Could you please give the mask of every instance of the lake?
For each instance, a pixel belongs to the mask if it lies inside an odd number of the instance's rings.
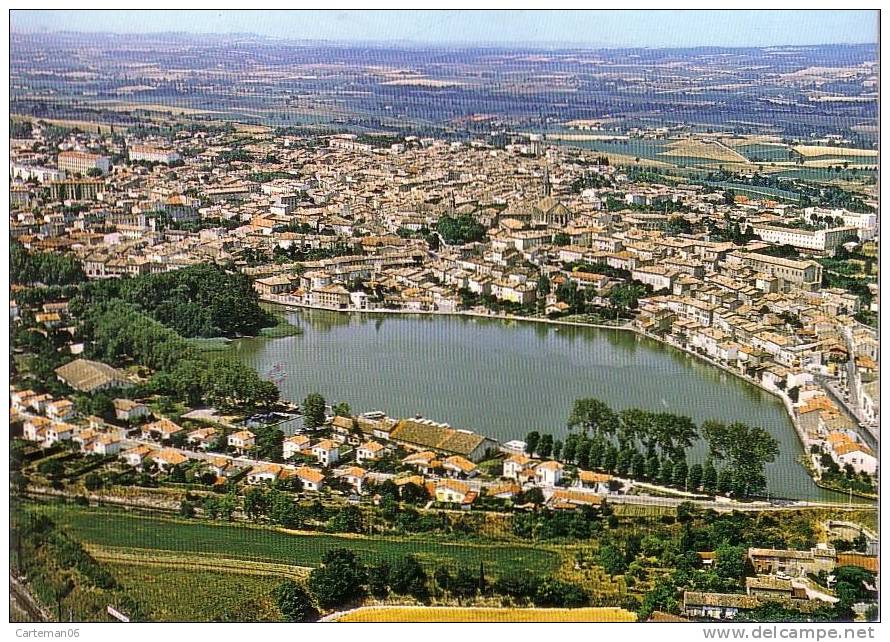
[[[799,462],[803,449],[780,400],[761,389],[681,351],[628,331],[460,316],[344,313],[315,310],[288,311],[288,320],[304,329],[301,335],[275,339],[253,338],[232,342],[231,353],[257,369],[267,379],[287,374],[280,384],[282,397],[300,402],[310,392],[320,392],[329,403],[347,401],[354,412],[380,410],[395,418],[421,416],[459,428],[467,428],[502,441],[522,439],[531,429],[563,438],[567,433],[566,420],[576,397],[600,398],[616,410],[631,407],[689,415],[699,424],[705,420],[740,421],[765,428],[780,442],[780,456],[767,470],[770,495],[813,500],[842,500],[846,497],[817,487]],[[690,450],[692,460],[703,461],[706,451],[704,442]]]

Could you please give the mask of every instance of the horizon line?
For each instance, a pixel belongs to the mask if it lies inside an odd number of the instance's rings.
[[[832,46],[879,46],[878,42],[837,41],[807,44],[737,45],[701,44],[655,46],[651,45],[611,44],[577,41],[554,42],[542,41],[490,41],[387,39],[383,40],[290,38],[285,36],[277,36],[253,32],[171,31],[121,32],[103,30],[97,31],[29,29],[22,30],[11,28],[10,35],[90,35],[138,37],[143,36],[181,36],[186,37],[219,36],[251,37],[261,40],[294,43],[353,45],[403,45],[445,47],[449,46],[502,47],[520,46],[530,49],[549,48],[590,48],[604,50],[640,49],[647,50],[710,49],[797,49]]]

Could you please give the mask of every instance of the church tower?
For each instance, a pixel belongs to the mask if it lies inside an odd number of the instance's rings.
[[[549,197],[551,194],[551,188],[549,171],[549,167],[545,165],[542,181],[542,185],[543,197]]]

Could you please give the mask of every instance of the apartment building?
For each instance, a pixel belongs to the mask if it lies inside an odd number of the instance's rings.
[[[133,145],[128,148],[128,156],[130,161],[136,162],[141,161],[165,164],[170,164],[180,160],[180,155],[176,152],[172,150],[148,145]]]
[[[64,151],[59,154],[57,163],[60,170],[83,175],[87,174],[90,170],[97,169],[103,174],[109,173],[111,165],[109,157],[84,152],[74,151]]]
[[[852,236],[858,237],[858,229],[851,226],[843,226],[826,229],[808,230],[755,223],[750,226],[754,234],[758,235],[763,241],[779,245],[790,245],[797,248],[823,253],[831,253],[847,239]]]

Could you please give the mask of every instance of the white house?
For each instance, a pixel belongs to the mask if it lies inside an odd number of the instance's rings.
[[[255,434],[248,430],[243,430],[238,432],[230,434],[227,439],[228,446],[233,448],[241,454],[255,446]]]
[[[127,464],[135,468],[141,467],[146,457],[150,457],[154,451],[148,446],[144,445],[140,445],[122,452],[121,458],[125,460]]]
[[[503,465],[503,469],[502,476],[511,479],[518,480],[522,477],[526,477],[529,475],[523,475],[532,464],[532,459],[524,454],[516,453],[505,459]]]
[[[386,453],[386,447],[375,441],[369,441],[357,447],[356,454],[356,462],[360,464],[366,461],[375,461],[381,458]]]
[[[122,445],[122,441],[117,435],[106,434],[98,437],[98,438],[91,442],[91,453],[104,456],[111,455],[116,455],[121,452]]]
[[[303,490],[310,491],[319,491],[323,485],[325,477],[321,471],[307,467],[301,467],[297,469],[296,474],[302,484]]]
[[[562,480],[563,474],[563,464],[554,460],[550,460],[542,463],[535,467],[535,480],[539,485],[548,486],[556,486]]]
[[[325,439],[314,445],[311,449],[312,454],[315,456],[319,464],[326,467],[336,464],[339,460],[339,447],[331,440]]]
[[[363,468],[356,466],[350,466],[340,471],[340,478],[353,487],[356,493],[361,494],[363,490],[363,485],[367,475],[367,473]]]
[[[287,460],[300,453],[308,447],[310,442],[310,439],[304,435],[293,435],[293,436],[286,438],[283,443],[283,458]]]
[[[73,402],[66,399],[62,399],[46,404],[46,413],[49,418],[56,421],[67,421],[75,416],[75,408]]]
[[[148,417],[151,413],[148,407],[144,404],[128,399],[115,399],[113,402],[116,419],[123,421],[134,421],[144,417]]]

